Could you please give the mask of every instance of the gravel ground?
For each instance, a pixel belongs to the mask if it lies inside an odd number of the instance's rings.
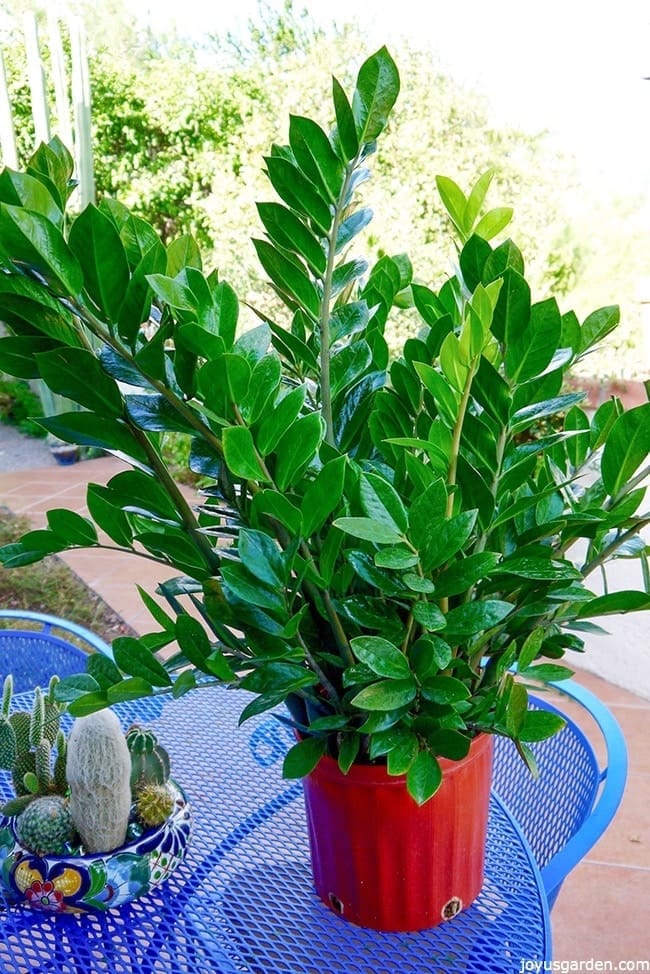
[[[11,425],[0,423],[0,472],[10,472],[21,469],[31,469],[55,465],[56,463],[50,452],[45,440],[24,435]]]

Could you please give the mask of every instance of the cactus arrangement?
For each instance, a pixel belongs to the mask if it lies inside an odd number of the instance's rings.
[[[36,688],[31,711],[12,710],[13,684],[9,675],[4,681],[0,709],[0,769],[10,772],[15,796],[0,808],[0,813],[15,820],[15,833],[21,845],[38,855],[74,853],[109,852],[123,845],[127,837],[163,824],[174,808],[174,798],[169,786],[170,756],[152,731],[139,725],[132,725],[125,734],[115,713],[106,710],[76,719],[67,738],[61,727],[61,717],[67,706],[54,701],[54,690],[59,678],[53,677],[46,692]]]
[[[65,735],[60,728],[60,717],[66,707],[54,701],[54,690],[59,678],[53,676],[45,695],[39,687],[35,693],[31,712],[19,710],[11,712],[13,682],[10,675],[4,680],[0,716],[0,768],[10,771],[16,797],[4,805],[0,810],[5,815],[17,815],[24,811],[32,801],[40,797],[54,794],[65,795],[67,786],[65,770],[67,752]]]

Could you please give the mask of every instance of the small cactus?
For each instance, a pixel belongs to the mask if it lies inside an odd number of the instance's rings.
[[[166,785],[150,784],[145,786],[139,791],[136,804],[138,818],[146,827],[155,827],[163,824],[171,813],[174,807],[174,798]]]
[[[14,789],[18,798],[33,797],[55,794],[65,795],[67,783],[60,773],[53,772],[51,765],[54,747],[60,767],[61,747],[65,758],[65,738],[59,727],[62,708],[54,702],[54,688],[58,678],[52,678],[46,695],[38,687],[35,692],[32,712],[18,711],[10,713],[13,683],[10,676],[4,680],[0,710],[0,767],[11,772]],[[7,809],[15,807],[12,801],[0,809],[5,814],[17,814]]]
[[[164,785],[168,780],[170,772],[170,760],[167,751],[158,742],[156,735],[150,730],[134,724],[127,730],[126,741],[131,757],[131,789],[133,797],[137,798],[138,793],[147,785],[151,784]]]
[[[123,844],[126,838],[131,802],[130,776],[131,764],[129,751],[117,717],[111,710],[104,710],[76,719],[68,739],[66,768],[70,794],[70,808],[73,820],[87,852],[108,852]]]
[[[66,844],[74,838],[74,827],[67,799],[60,796],[45,796],[33,800],[19,816],[16,823],[16,832],[19,840],[23,846],[39,855],[60,855],[64,853]]]

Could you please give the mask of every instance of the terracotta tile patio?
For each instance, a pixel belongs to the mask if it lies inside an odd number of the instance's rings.
[[[567,879],[552,913],[554,956],[557,961],[595,961],[590,969],[598,971],[597,961],[650,961],[650,940],[647,905],[650,898],[650,750],[647,745],[650,722],[650,701],[634,694],[583,670],[576,677],[611,708],[624,731],[629,751],[630,768],[626,794],[618,814],[607,833]],[[0,503],[15,513],[28,515],[36,528],[44,523],[46,509],[63,505],[83,513],[86,483],[104,483],[124,466],[117,459],[106,457],[64,467],[53,465],[33,470],[0,473]],[[65,561],[137,632],[149,626],[151,620],[137,593],[136,582],[152,593],[157,583],[171,574],[151,562],[102,551],[64,554]]]

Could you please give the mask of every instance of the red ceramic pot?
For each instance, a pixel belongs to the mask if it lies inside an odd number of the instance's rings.
[[[485,844],[492,771],[493,737],[482,734],[473,741],[468,756],[460,761],[440,759],[444,778],[436,795],[421,807],[407,793],[405,776],[389,776],[383,766],[354,765],[346,776],[341,773],[335,760],[325,756],[304,782],[304,786],[314,882],[318,895],[327,906],[354,924],[382,931],[415,931],[432,927],[451,917],[473,902],[483,885]]]

